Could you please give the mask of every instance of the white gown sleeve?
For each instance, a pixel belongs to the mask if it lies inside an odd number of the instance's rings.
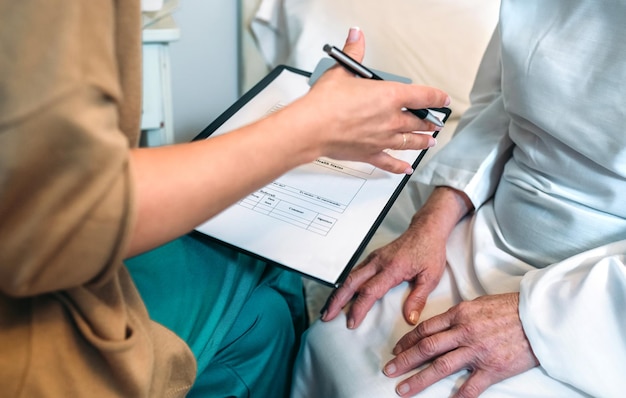
[[[623,397],[626,390],[626,272],[626,241],[622,240],[580,254],[548,267],[530,272],[523,277],[520,289],[520,315],[524,329],[536,356],[545,370],[554,378],[567,383],[593,396],[600,397]]]
[[[509,118],[505,112],[501,88],[500,30],[497,26],[484,54],[470,95],[471,105],[461,118],[454,136],[448,144],[443,148],[415,174],[414,180],[429,186],[446,185],[465,192],[469,197],[476,208],[493,195],[506,160],[510,157],[512,143],[507,134],[509,122]]]

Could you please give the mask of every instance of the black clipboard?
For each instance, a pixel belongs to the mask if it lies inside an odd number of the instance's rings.
[[[342,283],[355,265],[374,234],[411,176],[403,175],[394,183],[394,189],[384,197],[384,203],[380,200],[377,208],[371,213],[376,215],[365,226],[359,228],[358,242],[352,242],[349,251],[349,258],[345,252],[341,264],[331,265],[333,271],[329,272],[329,276],[321,276],[308,265],[308,270],[297,263],[297,256],[307,257],[312,253],[306,253],[306,249],[292,254],[290,261],[282,261],[274,256],[263,253],[267,249],[254,239],[254,235],[250,231],[246,231],[247,223],[228,223],[229,213],[235,212],[248,215],[257,219],[263,220],[262,216],[251,213],[256,210],[240,209],[245,199],[193,230],[194,235],[219,243],[238,251],[288,270],[293,271],[327,285],[337,287]],[[280,65],[273,70],[196,136],[194,140],[206,139],[221,129],[236,115],[275,82],[279,76],[286,74],[292,74],[308,81],[311,73],[285,65]],[[321,240],[319,231],[310,234],[301,232],[302,226],[293,222],[294,226],[288,233],[302,234],[304,239],[310,239],[311,244]],[[436,112],[445,123],[451,111],[447,108],[437,108],[432,110]],[[411,166],[415,169],[424,157],[426,150],[421,150]],[[266,191],[260,191],[269,199],[268,192],[272,192],[275,187],[282,188],[286,185],[281,183],[276,185],[266,187]],[[239,242],[240,236],[245,236],[249,233],[253,237],[243,242]],[[299,212],[298,204],[289,203],[289,208]],[[281,225],[281,229],[290,229],[290,225],[282,226],[282,219],[280,223],[272,222]],[[294,197],[287,195],[286,201],[295,201]],[[308,247],[299,237],[298,243]],[[336,204],[331,200],[326,200],[325,206],[329,203]],[[308,211],[305,203],[302,212]],[[308,194],[307,200],[313,195]],[[286,224],[292,224],[290,219]],[[436,137],[437,132],[431,134]],[[334,165],[335,168],[343,166]],[[280,203],[285,202],[284,197]],[[323,173],[331,173],[324,170]],[[324,221],[322,217],[318,219]],[[259,192],[250,195],[259,194]]]
[[[311,73],[292,67],[285,65],[279,65],[271,71],[261,80],[245,93],[241,97],[197,135],[192,141],[206,139],[245,105],[262,91],[278,76],[285,70],[307,77],[311,77]]]

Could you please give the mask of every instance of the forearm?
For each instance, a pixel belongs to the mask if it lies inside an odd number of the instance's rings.
[[[271,136],[286,131],[279,120],[267,120],[215,138],[184,144],[154,148],[141,148],[133,150],[131,154],[135,192],[136,220],[128,252],[129,257],[153,248],[190,231],[199,224],[215,215],[248,194],[272,181],[291,168],[314,159],[316,154],[307,149],[306,145],[297,145],[286,138],[282,140]]]
[[[464,192],[445,186],[438,186],[434,190],[426,202],[418,211],[414,216],[408,229],[409,234],[411,230],[418,230],[425,224],[431,226],[430,231],[438,231],[443,239],[447,239],[452,230],[461,219],[470,212],[474,210],[473,206],[469,198]]]

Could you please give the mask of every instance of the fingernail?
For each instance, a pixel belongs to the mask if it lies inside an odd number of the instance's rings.
[[[402,384],[397,387],[396,391],[398,395],[403,395],[409,392],[410,388],[410,386],[409,385],[405,383],[406,384]]]
[[[347,326],[349,329],[353,329],[355,325],[355,321],[351,318],[347,320]]]
[[[446,106],[450,105],[451,101],[451,98],[448,96],[446,99],[446,100],[444,104],[444,106]]]
[[[428,148],[435,147],[433,146],[437,145],[437,141],[436,138],[432,137],[430,137],[428,143]]]
[[[347,41],[349,43],[357,42],[360,37],[360,28],[358,27],[352,27],[349,29],[349,33]]]
[[[322,314],[321,319],[322,321],[326,321],[327,316],[328,312],[328,311],[325,310]]]
[[[393,349],[392,352],[394,355],[398,355],[401,351],[401,347],[400,345],[396,345]]]
[[[414,171],[412,167],[409,167],[403,172],[407,175],[412,175],[412,174]]]
[[[410,323],[414,325],[418,323],[417,322],[419,318],[419,312],[417,311],[412,311],[410,314],[409,319]]]
[[[384,367],[383,371],[387,376],[391,376],[395,373],[397,369],[395,365],[392,362]]]

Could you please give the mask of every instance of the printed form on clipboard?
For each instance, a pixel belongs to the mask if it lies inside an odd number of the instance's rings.
[[[240,251],[311,278],[330,286],[339,286],[353,267],[382,220],[406,183],[409,176],[390,173],[366,163],[320,158],[313,162],[293,169],[271,183],[244,198],[196,228],[195,232]],[[255,121],[287,105],[308,92],[310,73],[280,65],[254,87],[195,138],[197,140],[223,134]],[[391,151],[393,155],[417,166],[426,151],[407,150],[403,151]],[[448,108],[433,111],[444,121],[449,115]]]

